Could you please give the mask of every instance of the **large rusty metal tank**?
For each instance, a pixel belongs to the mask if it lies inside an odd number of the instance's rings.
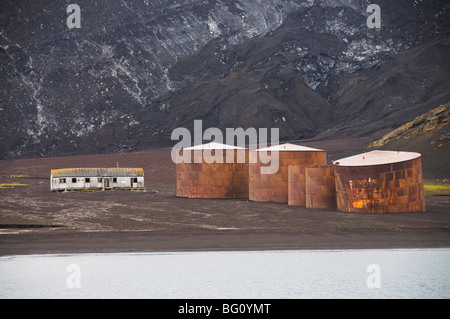
[[[325,165],[321,166],[305,166],[305,191],[306,207],[309,208],[334,209],[335,210],[337,206],[334,170],[333,166],[329,165]]]
[[[181,158],[189,158],[187,162],[180,160],[176,167],[177,185],[176,193],[177,197],[196,198],[210,199],[214,198],[221,199],[248,199],[249,193],[248,188],[249,183],[248,150],[242,148],[216,143],[210,143],[185,149],[178,156]],[[227,152],[234,154],[234,160],[227,160]]]
[[[373,151],[334,161],[336,187],[337,205],[339,211],[350,212],[389,213],[416,212],[426,212],[426,207],[423,184],[421,157],[420,153],[406,152],[380,151]]]
[[[279,145],[266,148],[260,149],[252,153],[250,164],[249,185],[249,199],[253,201],[264,202],[269,202],[288,203],[288,186],[289,166],[308,165],[326,165],[326,152],[322,150],[291,144],[287,144]],[[273,156],[276,151],[278,155],[278,171],[273,174],[262,174],[260,169],[266,165],[261,160],[260,152],[267,152],[268,156]]]

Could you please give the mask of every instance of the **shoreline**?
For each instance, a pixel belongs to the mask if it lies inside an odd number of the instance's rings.
[[[210,251],[175,251],[141,252],[115,252],[105,253],[101,252],[91,253],[64,253],[44,254],[8,255],[0,256],[0,260],[7,260],[13,258],[57,258],[82,257],[114,256],[121,256],[125,257],[134,256],[160,256],[183,255],[224,254],[222,255],[231,254],[264,254],[305,253],[337,253],[341,252],[346,253],[371,252],[421,252],[438,251],[450,253],[450,247],[439,247],[437,248],[388,248],[354,249],[306,249],[272,250],[236,250],[218,251],[214,250]]]
[[[67,254],[83,254],[158,253],[209,252],[285,251],[336,250],[367,250],[390,249],[450,249],[450,232],[445,229],[429,232],[399,231],[367,233],[363,232],[341,233],[280,233],[276,234],[272,233],[207,232],[188,235],[146,232],[77,233],[61,235],[49,234],[45,235],[27,234],[10,236],[0,235],[0,257],[13,256]]]

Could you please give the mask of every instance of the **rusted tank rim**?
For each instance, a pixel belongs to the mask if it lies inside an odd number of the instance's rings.
[[[420,153],[411,152],[389,151],[372,151],[368,152],[359,154],[338,160],[334,161],[333,165],[337,166],[346,167],[361,167],[378,166],[406,162],[417,159],[421,157]]]
[[[245,150],[245,148],[235,146],[231,145],[223,144],[215,142],[211,142],[211,143],[200,145],[195,146],[188,148],[185,149],[185,151],[205,150],[225,150],[229,149],[236,150]]]
[[[324,150],[312,148],[294,144],[288,143],[285,144],[272,146],[271,147],[263,148],[256,150],[257,152],[264,151],[268,152],[271,151],[277,151],[296,152],[294,151],[303,152],[325,152]]]

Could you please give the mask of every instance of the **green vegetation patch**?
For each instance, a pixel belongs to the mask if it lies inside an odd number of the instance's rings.
[[[16,183],[0,183],[0,189],[10,188],[21,187],[29,187],[29,185],[28,184]]]
[[[447,179],[442,181],[425,181],[424,184],[424,188],[425,196],[432,196],[445,195],[450,196],[450,183]]]

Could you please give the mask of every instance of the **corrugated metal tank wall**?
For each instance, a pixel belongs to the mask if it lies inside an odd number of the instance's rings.
[[[305,167],[305,188],[306,208],[337,209],[336,191],[335,184],[334,167],[326,165],[324,166],[309,166]]]
[[[235,158],[234,163],[226,163],[226,156],[227,150],[223,150],[223,163],[207,163],[212,161],[211,152],[203,150],[199,152],[202,163],[195,163],[196,151],[185,150],[181,152],[180,156],[190,156],[191,163],[182,162],[176,165],[177,187],[176,191],[177,197],[198,198],[248,199],[249,195],[249,171],[248,162],[249,154],[248,150],[233,150]],[[244,161],[244,163],[239,162]]]
[[[424,193],[423,182],[421,157],[415,159],[403,162],[389,164],[365,166],[358,166],[360,167],[334,165],[336,184],[337,206],[339,211],[350,212],[389,213],[414,212],[422,212],[426,211],[426,206]]]
[[[306,206],[306,174],[305,170],[306,166],[304,165],[294,165],[296,166],[291,165],[288,169],[288,204],[294,206]]]

